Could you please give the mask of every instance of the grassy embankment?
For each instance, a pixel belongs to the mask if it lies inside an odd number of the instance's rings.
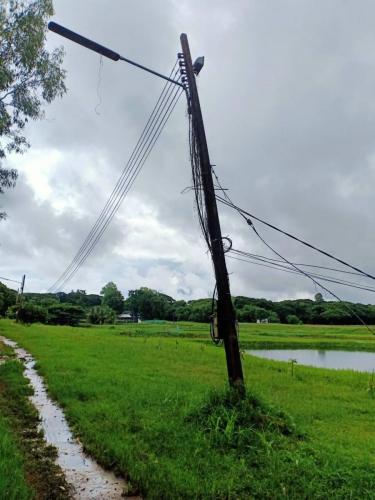
[[[17,444],[15,437],[8,420],[4,415],[4,410],[1,404],[0,423],[0,498],[19,499],[26,499],[31,498],[31,491],[28,487],[25,480],[25,472],[22,454]],[[4,376],[4,366],[2,362],[12,357],[12,351],[0,342],[0,358],[2,365],[0,365],[0,396],[3,392]]]
[[[28,400],[28,395],[32,392],[27,381],[23,376],[21,364],[12,358],[14,353],[0,341],[0,360],[5,358],[6,362],[0,364],[0,499],[9,500],[16,500],[47,499],[51,498],[60,499],[68,498],[68,488],[58,468],[54,464],[55,450],[45,445],[41,434],[38,430],[38,418],[35,410]]]
[[[305,348],[365,351],[375,351],[375,335],[365,328],[360,326],[299,325],[243,323],[239,325],[240,341],[241,348],[245,349],[258,348]],[[130,324],[122,327],[124,334],[130,336],[183,337],[210,343],[208,335],[208,325],[199,323],[180,323],[176,324],[164,322],[156,323],[145,324]],[[369,327],[375,331],[375,327]],[[121,331],[121,326],[115,326],[120,329]]]
[[[87,449],[102,463],[129,475],[131,482],[150,498],[372,498],[375,490],[375,434],[373,426],[375,402],[368,390],[369,376],[363,373],[323,370],[298,366],[294,378],[287,363],[272,362],[246,355],[244,362],[247,387],[276,407],[286,411],[295,422],[298,432],[278,413],[258,404],[234,410],[216,399],[207,403],[209,391],[223,389],[226,382],[224,350],[204,343],[208,325],[135,325],[93,328],[69,328],[38,325],[23,327],[3,320],[0,324],[0,333],[16,340],[37,358],[40,371],[47,381],[50,392],[64,408],[68,419]],[[282,325],[244,325],[241,329],[241,343],[249,347],[280,340],[283,345],[344,347],[375,350],[375,339],[360,327],[294,327]],[[253,411],[254,415],[246,422],[247,415]]]

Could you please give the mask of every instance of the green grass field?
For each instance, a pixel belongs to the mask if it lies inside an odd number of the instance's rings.
[[[21,326],[5,320],[0,322],[0,333],[17,341],[36,357],[40,373],[45,377],[51,395],[62,405],[71,424],[87,450],[106,466],[117,470],[129,477],[134,490],[138,489],[148,498],[375,498],[375,438],[374,423],[375,401],[368,389],[369,375],[357,372],[324,370],[298,366],[292,378],[289,364],[264,360],[246,355],[243,360],[247,389],[266,402],[251,421],[243,417],[247,409],[234,410],[210,397],[210,393],[223,391],[226,386],[225,351],[208,343],[208,325],[186,324],[157,324],[86,328],[52,327],[43,325]],[[375,351],[375,338],[361,327],[321,327],[320,326],[240,325],[241,347],[298,347],[305,346]],[[278,430],[278,409],[285,411],[295,423],[296,431],[284,434]]]

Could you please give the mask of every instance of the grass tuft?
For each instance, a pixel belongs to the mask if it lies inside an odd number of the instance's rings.
[[[296,430],[296,426],[291,417],[284,412],[266,403],[261,398],[249,392],[244,398],[239,395],[237,391],[228,390],[224,392],[212,391],[203,406],[188,415],[187,421],[199,426],[208,437],[209,441],[212,446],[225,452],[234,448],[238,454],[244,455],[249,453],[249,449],[267,446],[267,442],[275,441],[275,433],[285,436],[302,437]]]

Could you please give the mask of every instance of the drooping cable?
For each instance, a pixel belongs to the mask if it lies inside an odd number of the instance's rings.
[[[222,187],[218,178],[213,168],[212,169],[219,187],[224,194],[224,198],[218,197],[226,204],[237,210],[264,245],[287,264],[293,268],[294,270],[308,278],[316,285],[325,291],[339,302],[370,332],[375,336],[375,331],[367,325],[363,319],[345,302],[336,294],[327,287],[319,282],[318,280],[302,269],[301,269],[287,259],[270,245],[265,240],[259,233],[255,227],[251,219],[250,220],[251,215],[247,213],[245,214],[242,210],[235,206],[228,195]],[[365,273],[359,269],[349,265],[351,267],[355,270],[363,274],[368,275]],[[339,260],[339,262],[348,265],[343,261]]]
[[[371,275],[371,274],[364,271],[357,267],[352,265],[341,259],[299,238],[259,218],[235,205],[234,203],[217,195],[216,197],[219,202],[232,208],[244,216],[247,216],[279,232],[320,253],[348,267],[369,278],[375,280],[375,276]]]
[[[292,267],[298,272],[304,275],[314,283],[333,297],[345,307],[355,318],[359,320],[362,325],[365,326],[368,331],[375,335],[375,331],[369,327],[361,317],[344,301],[336,294],[308,273],[294,265],[289,260],[284,257],[276,250],[264,240],[264,239],[259,233],[250,219],[246,219],[248,224],[262,242],[274,253],[286,263]]]
[[[140,171],[145,163],[157,141],[164,127],[177,103],[179,98],[183,91],[179,87],[175,92],[173,99],[169,104],[149,143],[144,153],[137,163],[136,168],[132,171],[125,187],[104,222],[95,238],[82,256],[80,260],[65,279],[59,287],[64,287],[86,260],[91,253],[110,223],[125,197],[128,193]]]
[[[291,267],[284,265],[271,262],[266,260],[260,259],[255,259],[248,256],[246,252],[243,252],[232,249],[230,253],[235,253],[235,255],[228,255],[229,258],[240,261],[255,265],[285,272],[292,274],[296,274],[304,277],[304,275],[298,272]],[[367,287],[361,284],[349,281],[338,279],[334,277],[315,273],[310,273],[309,271],[309,276],[320,279],[320,280],[365,291],[367,291],[375,293],[375,288]],[[237,255],[241,255],[243,257],[238,257]]]
[[[163,104],[168,97],[170,97],[171,88],[169,83],[165,83],[161,93],[138,140],[136,145],[133,150],[128,161],[125,166],[111,194],[94,225],[91,229],[88,235],[73,259],[69,265],[56,282],[50,287],[50,291],[59,287],[60,282],[64,280],[66,276],[79,260],[82,255],[95,236],[101,225],[105,220],[112,207],[116,202],[117,198],[119,197],[124,186],[127,181],[136,161],[142,153],[147,145],[149,139],[154,130],[157,125],[157,119],[162,109]],[[171,76],[175,71],[177,61],[171,72]]]
[[[174,85],[168,82],[164,87],[160,96],[126,165],[108,200],[95,224],[79,250],[68,267],[49,290],[56,290],[61,289],[71,278],[88,257],[106,229],[135,180],[140,170],[143,166],[160,135],[180,96],[183,91],[180,87],[173,92]],[[171,73],[173,76],[174,68]]]
[[[205,240],[210,251],[211,251],[211,243],[209,235],[206,211],[202,186],[203,186],[202,171],[200,160],[198,136],[196,132],[192,114],[189,114],[189,137],[190,159],[191,163],[193,187],[198,215],[199,223]]]
[[[319,269],[333,271],[341,274],[345,274],[364,277],[361,273],[346,270],[342,269],[334,268],[326,266],[311,264],[302,263],[298,263],[294,262],[295,265],[299,266]],[[241,254],[246,253],[246,255],[255,259],[263,260],[269,262],[282,263],[283,261],[279,259],[272,258],[253,253],[240,251],[235,249],[231,249],[232,252],[236,253],[237,251]]]

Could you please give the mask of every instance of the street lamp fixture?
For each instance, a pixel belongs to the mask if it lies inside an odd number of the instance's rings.
[[[74,42],[98,53],[114,61],[122,60],[128,63],[146,71],[152,74],[177,85],[184,88],[183,84],[164,75],[120,55],[112,50],[105,47],[62,26],[52,21],[48,23],[48,29]]]

